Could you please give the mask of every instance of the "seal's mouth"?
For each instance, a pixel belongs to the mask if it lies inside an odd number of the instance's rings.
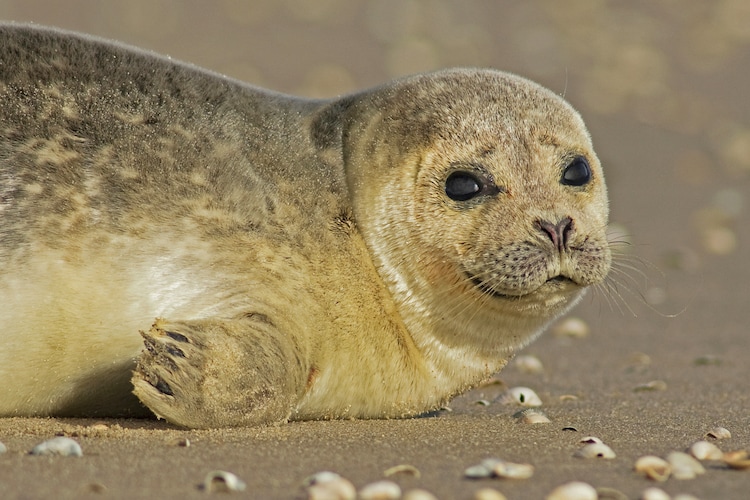
[[[579,286],[574,280],[569,277],[562,275],[558,275],[548,279],[540,287],[525,291],[519,291],[519,293],[505,293],[495,290],[490,283],[481,280],[475,276],[471,276],[470,279],[474,286],[479,289],[482,293],[498,298],[510,300],[517,300],[523,297],[540,291],[545,288],[556,290],[566,287],[570,285]]]

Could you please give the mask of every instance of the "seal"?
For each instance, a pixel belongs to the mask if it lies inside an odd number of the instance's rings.
[[[0,29],[0,416],[113,416],[154,414],[178,425],[195,428],[245,426],[304,419],[407,417],[434,410],[502,368],[510,358],[608,274],[611,257],[605,234],[608,206],[604,177],[581,117],[561,97],[521,77],[493,70],[454,69],[413,76],[334,100],[308,100],[266,91],[169,59],[82,35],[12,23]]]

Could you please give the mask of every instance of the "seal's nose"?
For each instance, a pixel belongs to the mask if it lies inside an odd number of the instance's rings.
[[[569,217],[565,217],[556,224],[554,224],[545,220],[538,220],[537,224],[540,230],[548,236],[557,250],[561,252],[567,248],[569,236],[573,233],[574,227],[573,220]]]

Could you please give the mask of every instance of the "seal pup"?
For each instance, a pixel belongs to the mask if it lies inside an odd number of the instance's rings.
[[[501,369],[518,349],[536,337],[549,322],[569,309],[588,287],[605,279],[611,259],[605,233],[609,207],[603,174],[581,117],[559,96],[523,78],[494,70],[456,69],[410,77],[334,100],[306,100],[255,88],[185,64],[95,38],[50,29],[11,24],[0,27],[0,283],[0,416],[114,416],[154,414],[180,426],[199,428],[254,425],[300,419],[406,417],[432,410]]]

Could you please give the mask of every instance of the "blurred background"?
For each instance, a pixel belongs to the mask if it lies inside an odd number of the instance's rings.
[[[650,343],[657,332],[665,354],[686,329],[697,333],[690,345],[696,353],[714,352],[730,356],[739,339],[746,338],[750,289],[750,229],[748,224],[750,181],[750,3],[746,0],[634,0],[623,2],[597,0],[539,1],[483,0],[226,0],[204,1],[0,0],[1,19],[52,25],[117,40],[174,57],[269,89],[311,97],[332,97],[407,74],[452,66],[485,66],[525,75],[566,97],[584,116],[605,169],[610,191],[614,239],[629,242],[612,282],[626,298],[618,299],[617,292],[592,294],[580,314],[598,319],[598,328],[616,333],[628,330],[630,343],[642,330]],[[628,307],[641,316],[645,310],[646,321],[632,320]],[[631,264],[646,273],[648,280],[640,279]],[[619,321],[607,319],[611,310]]]

